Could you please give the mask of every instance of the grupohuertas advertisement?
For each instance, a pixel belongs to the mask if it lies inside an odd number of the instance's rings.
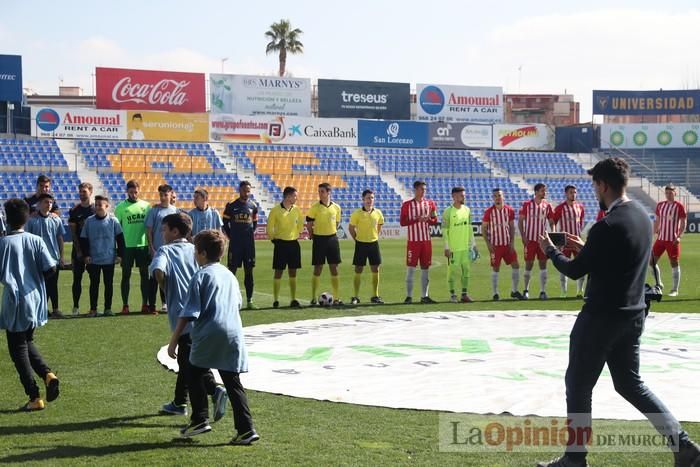
[[[548,125],[542,124],[526,124],[522,125],[506,124],[493,125],[493,133],[492,148],[496,150],[543,150],[545,151],[554,150],[555,146],[555,135],[554,128]]]
[[[76,108],[43,107],[31,106],[31,135],[35,137],[42,137],[76,139],[126,139],[127,129],[127,112],[122,110],[101,110]]]
[[[309,78],[292,78],[269,76],[210,74],[210,103],[211,113],[217,113],[255,116],[259,115],[311,117],[311,84]]]
[[[176,141],[197,142],[207,142],[209,138],[209,118],[207,113],[189,113],[146,111],[128,111],[127,118],[127,139],[134,140]]]
[[[491,125],[485,125],[458,123],[441,122],[433,122],[429,124],[429,144],[431,148],[446,149],[470,149],[491,148],[492,144],[492,129]]]
[[[503,121],[503,91],[501,87],[468,86],[436,85],[429,84],[417,84],[416,92],[417,100],[417,121],[435,121],[481,123],[499,123]]]
[[[248,116],[225,114],[210,114],[210,134],[211,140],[216,141],[245,143],[266,143],[344,146],[357,146],[357,120],[351,119],[319,119],[283,116],[268,117],[262,116]]]
[[[614,148],[633,149],[696,148],[700,147],[700,124],[695,123],[679,124],[603,124],[601,128],[601,148],[606,149]]]

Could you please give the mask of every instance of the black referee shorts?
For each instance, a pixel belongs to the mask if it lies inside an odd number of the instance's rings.
[[[254,240],[241,240],[243,241],[229,242],[228,265],[229,269],[239,268],[242,266],[245,268],[250,268],[255,267],[255,259],[256,257],[255,244]]]
[[[324,236],[314,235],[312,241],[312,265],[316,266],[325,264],[326,262],[329,264],[340,264],[341,262],[339,242],[337,235],[326,235]]]
[[[287,241],[283,240],[274,240],[273,257],[273,270],[283,270],[288,267],[290,269],[301,269],[301,255],[299,242],[296,240]]]
[[[372,242],[364,242],[356,241],[352,265],[357,266],[365,266],[368,260],[371,266],[381,265],[381,256],[378,241]]]

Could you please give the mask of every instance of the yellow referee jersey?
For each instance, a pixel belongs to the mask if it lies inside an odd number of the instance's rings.
[[[350,218],[350,225],[355,226],[356,232],[356,240],[362,242],[366,242],[368,243],[377,241],[379,237],[378,232],[379,226],[383,225],[384,221],[383,215],[379,209],[374,208],[370,211],[366,211],[364,207],[361,207],[353,212]]]
[[[336,234],[338,226],[341,220],[341,209],[339,205],[331,201],[329,205],[325,205],[317,202],[312,205],[307,213],[307,221],[313,221],[313,235],[332,235]]]
[[[268,218],[266,230],[269,239],[276,239],[289,241],[298,239],[299,235],[303,230],[304,220],[301,211],[298,207],[292,206],[288,211],[282,204],[278,204],[271,209]]]

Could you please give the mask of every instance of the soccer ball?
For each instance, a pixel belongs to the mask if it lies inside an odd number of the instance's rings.
[[[331,306],[333,302],[333,295],[327,292],[323,292],[318,298],[318,302],[320,306]]]

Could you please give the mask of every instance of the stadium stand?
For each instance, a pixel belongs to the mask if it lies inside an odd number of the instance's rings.
[[[397,174],[410,174],[419,175],[440,173],[445,174],[490,174],[490,170],[475,158],[469,151],[453,150],[425,149],[368,148],[363,148],[363,153],[376,164],[381,172],[391,172]]]

